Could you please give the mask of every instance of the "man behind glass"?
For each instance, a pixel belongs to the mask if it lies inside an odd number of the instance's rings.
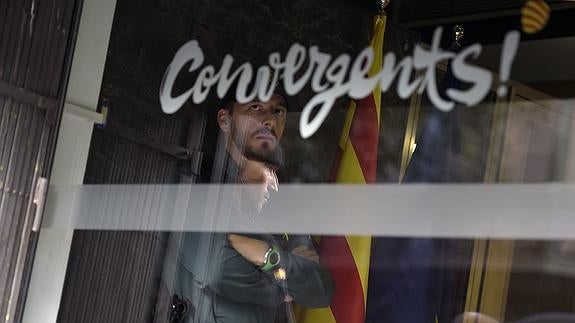
[[[184,240],[176,292],[187,303],[189,308],[182,322],[195,322],[272,323],[278,321],[290,321],[292,301],[305,307],[323,307],[329,305],[333,292],[333,282],[329,271],[319,263],[319,258],[309,236],[258,234],[212,233],[186,233]],[[239,103],[230,95],[223,99],[217,115],[217,121],[223,140],[222,156],[215,162],[215,174],[221,174],[219,182],[235,183],[230,201],[219,201],[223,203],[231,203],[231,220],[236,228],[244,226],[248,232],[251,225],[256,226],[256,218],[269,198],[270,191],[277,191],[277,178],[274,172],[283,158],[279,144],[285,128],[287,113],[287,101],[281,90],[277,89],[268,102],[253,101],[246,103]]]

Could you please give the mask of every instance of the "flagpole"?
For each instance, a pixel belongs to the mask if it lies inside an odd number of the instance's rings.
[[[380,0],[380,10],[378,14],[381,16],[386,16],[386,13],[385,8],[389,5],[390,1],[391,0]]]

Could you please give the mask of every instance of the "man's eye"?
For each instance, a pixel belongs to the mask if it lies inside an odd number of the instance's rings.
[[[275,111],[276,115],[280,116],[284,116],[286,112],[286,110],[284,109],[276,109]]]
[[[261,111],[263,109],[261,105],[253,104],[255,105],[252,105],[248,108],[252,111]]]

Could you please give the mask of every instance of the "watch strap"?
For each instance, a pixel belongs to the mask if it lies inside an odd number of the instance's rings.
[[[264,262],[262,266],[259,268],[263,271],[269,271],[275,268],[279,265],[280,261],[280,256],[279,251],[277,246],[273,245],[271,245],[264,255]]]

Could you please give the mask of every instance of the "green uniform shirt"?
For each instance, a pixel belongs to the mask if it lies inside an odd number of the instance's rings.
[[[286,270],[287,280],[284,287],[268,273],[264,273],[229,246],[225,233],[187,233],[185,235],[177,287],[177,294],[190,300],[195,309],[195,317],[189,318],[187,322],[274,323],[277,310],[284,300],[286,292],[293,298],[294,302],[305,307],[323,307],[329,305],[333,292],[333,282],[329,271],[322,265],[292,254],[288,251],[303,243],[313,248],[310,237],[294,236],[287,240],[270,235],[249,235],[250,237],[266,241],[280,246],[281,266]]]

